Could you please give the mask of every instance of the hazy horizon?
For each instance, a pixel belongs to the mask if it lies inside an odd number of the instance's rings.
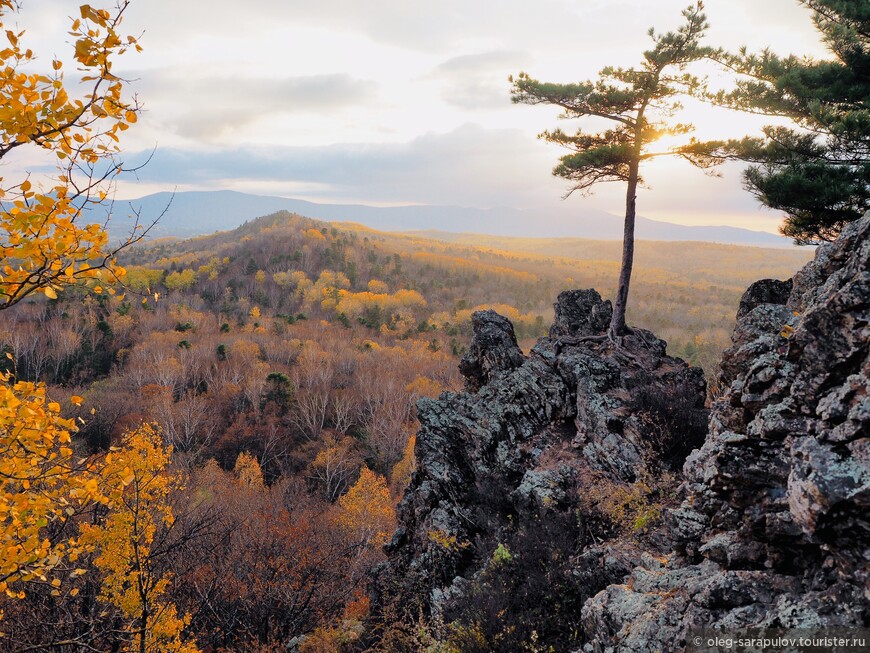
[[[259,0],[242,10],[227,0],[205,1],[133,0],[122,29],[140,36],[144,52],[122,56],[115,67],[146,106],[138,124],[124,134],[121,144],[127,163],[140,163],[154,150],[153,159],[137,176],[118,185],[117,198],[135,198],[159,191],[224,189],[325,203],[388,206],[412,204],[524,209],[559,206],[567,186],[549,174],[561,151],[536,139],[538,132],[559,126],[554,108],[511,105],[507,76],[523,70],[543,80],[568,82],[591,78],[605,65],[635,65],[649,44],[647,28],[674,29],[688,0],[663,0],[651,4],[636,0],[572,2],[545,0],[535,4],[486,0],[471,4],[450,0],[433,8],[386,0],[365,3]],[[727,225],[775,233],[781,216],[763,209],[741,187],[739,164],[726,165],[720,178],[712,178],[678,160],[650,164],[644,173],[651,189],[640,191],[638,211],[649,218],[678,224]],[[795,0],[707,0],[708,44],[736,49],[741,43],[756,51],[768,46],[777,52],[824,56],[808,11]],[[68,57],[67,16],[71,9],[60,0],[24,1],[19,23],[28,29],[25,40],[35,51]],[[687,103],[684,119],[695,123],[701,138],[726,137],[752,133],[768,121]],[[592,197],[568,199],[577,207],[619,214],[624,200],[620,184],[598,187]],[[42,160],[10,157],[9,166],[39,171]]]

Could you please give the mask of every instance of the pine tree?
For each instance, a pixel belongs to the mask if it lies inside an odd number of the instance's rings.
[[[682,12],[686,22],[675,31],[662,34],[649,30],[655,47],[643,53],[641,65],[635,68],[603,68],[597,80],[570,84],[541,83],[523,72],[511,79],[513,103],[550,104],[563,108],[563,119],[588,118],[609,121],[609,128],[598,132],[568,134],[559,129],[542,133],[539,137],[571,149],[573,153],[563,156],[552,173],[572,182],[566,197],[576,191],[586,192],[600,182],[622,182],[626,184],[626,199],[622,263],[613,315],[607,335],[614,341],[626,331],[625,316],[633,262],[637,188],[643,182],[640,172],[641,163],[663,155],[677,155],[702,168],[716,164],[694,140],[685,146],[654,152],[651,147],[661,137],[691,133],[693,126],[672,121],[680,107],[679,96],[695,92],[701,84],[699,79],[686,71],[686,66],[709,55],[710,51],[699,44],[707,26],[702,1]]]
[[[781,58],[768,50],[752,55],[744,49],[735,55],[722,54],[718,58],[729,68],[741,75],[735,90],[710,96],[714,102],[736,109],[772,116],[787,117],[795,123],[796,128],[767,126],[763,138],[748,138],[723,144],[719,152],[723,157],[743,160],[752,164],[744,173],[745,186],[766,206],[783,211],[786,215],[781,231],[799,244],[813,244],[834,239],[845,224],[862,216],[870,209],[870,0],[798,0],[814,12],[813,20],[834,58],[820,61],[792,56]]]

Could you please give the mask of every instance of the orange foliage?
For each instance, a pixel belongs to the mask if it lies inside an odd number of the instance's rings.
[[[15,0],[0,0],[0,30],[7,43],[0,51],[0,159],[19,146],[53,153],[58,171],[48,190],[35,189],[28,175],[15,183],[0,177],[0,262],[0,309],[9,307],[40,289],[51,299],[57,296],[56,290],[79,279],[100,279],[107,270],[107,278],[121,277],[126,271],[114,260],[119,247],[109,247],[108,236],[99,223],[82,225],[84,210],[104,202],[110,182],[122,169],[113,159],[117,149],[118,135],[137,120],[139,104],[124,97],[122,80],[111,73],[114,59],[129,49],[140,49],[135,38],[117,32],[129,0],[118,1],[115,13],[85,4],[80,7],[80,17],[73,20],[69,33],[75,43],[73,56],[78,68],[74,77],[80,77],[88,89],[82,97],[75,97],[63,74],[63,60],[51,60],[51,71],[27,72],[40,63],[36,54],[24,45],[24,31],[4,29],[7,16],[18,11]],[[131,234],[128,244],[140,237]]]
[[[305,237],[313,241],[325,241],[326,237],[317,229],[312,228],[305,231]]]
[[[103,573],[100,600],[120,609],[127,621],[117,632],[121,639],[128,641],[132,649],[145,653],[198,653],[197,646],[182,639],[182,633],[191,618],[187,615],[179,617],[175,606],[166,600],[171,578],[156,571],[153,554],[156,535],[163,528],[171,527],[175,520],[169,501],[170,493],[180,487],[180,479],[166,470],[170,462],[171,448],[163,448],[161,435],[149,425],[143,425],[125,436],[122,448],[107,454],[99,473],[101,493],[108,508],[108,514],[97,524],[82,523],[81,528],[81,543],[96,550],[98,554],[93,564]]]
[[[13,384],[8,376],[0,376],[0,548],[0,589],[10,596],[25,598],[23,589],[12,589],[18,582],[44,581],[65,555],[81,550],[72,542],[53,543],[46,535],[49,524],[61,524],[98,492],[96,479],[73,467],[70,431],[76,431],[73,421],[60,418],[60,404],[47,400],[44,386],[20,381]]]
[[[237,457],[233,472],[238,483],[251,490],[256,491],[260,491],[265,489],[265,484],[261,468],[256,458],[247,452],[243,451]]]
[[[327,438],[325,447],[319,451],[313,462],[309,466],[309,476],[320,483],[324,490],[324,497],[332,502],[346,490],[350,480],[357,472],[362,462],[362,458],[356,448],[356,440],[347,436],[340,439],[334,438]]]
[[[391,486],[393,497],[400,498],[403,494],[405,489],[410,482],[411,476],[416,467],[415,449],[416,441],[416,434],[412,434],[409,439],[404,451],[402,459],[393,467],[391,474]]]
[[[349,599],[358,600],[367,569],[381,558],[364,544],[350,539],[345,529],[333,520],[324,518],[325,506],[317,502],[302,500],[285,484],[281,483],[259,490],[237,483],[232,475],[211,462],[195,474],[193,491],[204,514],[215,515],[218,521],[202,539],[190,542],[194,549],[183,554],[184,558],[195,562],[195,570],[186,577],[183,587],[194,607],[204,601],[210,608],[199,614],[201,621],[191,624],[199,632],[220,633],[220,640],[232,650],[266,651],[298,634],[342,618]],[[291,503],[302,503],[291,510],[286,506]],[[359,612],[362,605],[350,608]]]
[[[358,480],[339,501],[340,510],[338,516],[338,521],[347,531],[360,540],[376,546],[385,544],[395,528],[395,511],[386,481],[383,477],[370,470],[367,466],[363,466]]]
[[[443,385],[437,381],[420,376],[418,376],[404,388],[415,398],[425,397],[432,398],[437,398],[444,389]]]
[[[535,274],[514,269],[509,267],[493,265],[479,261],[473,261],[463,258],[426,252],[417,252],[412,255],[412,259],[424,264],[428,264],[436,267],[445,268],[462,269],[472,271],[478,271],[500,276],[521,283],[535,283],[541,279]]]
[[[350,619],[361,620],[369,614],[370,610],[370,598],[364,591],[357,591],[345,607],[344,614],[344,619]]]

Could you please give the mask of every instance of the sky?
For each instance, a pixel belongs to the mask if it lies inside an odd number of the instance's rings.
[[[568,183],[549,174],[563,150],[535,138],[542,131],[560,126],[557,109],[511,104],[508,77],[523,70],[544,81],[571,82],[593,78],[604,65],[635,65],[649,44],[648,27],[663,31],[679,26],[686,0],[288,0],[132,0],[122,30],[138,36],[144,51],[119,58],[114,71],[130,82],[145,108],[138,124],[122,135],[125,161],[135,164],[154,150],[150,163],[116,190],[120,200],[160,191],[227,189],[327,203],[358,203],[376,205],[427,204],[534,209],[570,201],[580,213],[586,208],[621,213],[624,191],[618,184],[601,185],[591,196],[562,199]],[[638,213],[647,217],[685,224],[730,225],[775,232],[781,217],[760,207],[741,185],[739,164],[728,165],[715,179],[681,161],[652,162],[643,172],[648,184],[638,195]],[[710,45],[825,57],[807,10],[794,0],[706,0]],[[48,66],[52,55],[69,55],[68,17],[76,13],[79,0],[24,0],[16,22],[27,31],[25,40]],[[721,138],[756,133],[765,120],[688,103],[682,121],[693,121],[701,138]],[[9,166],[36,165],[25,158]]]

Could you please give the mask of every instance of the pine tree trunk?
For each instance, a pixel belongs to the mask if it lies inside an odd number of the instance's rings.
[[[633,264],[634,246],[634,235],[636,211],[636,194],[638,182],[638,164],[632,164],[627,186],[622,261],[615,304],[608,332],[608,337],[614,340],[624,333],[626,329],[625,317]]]

